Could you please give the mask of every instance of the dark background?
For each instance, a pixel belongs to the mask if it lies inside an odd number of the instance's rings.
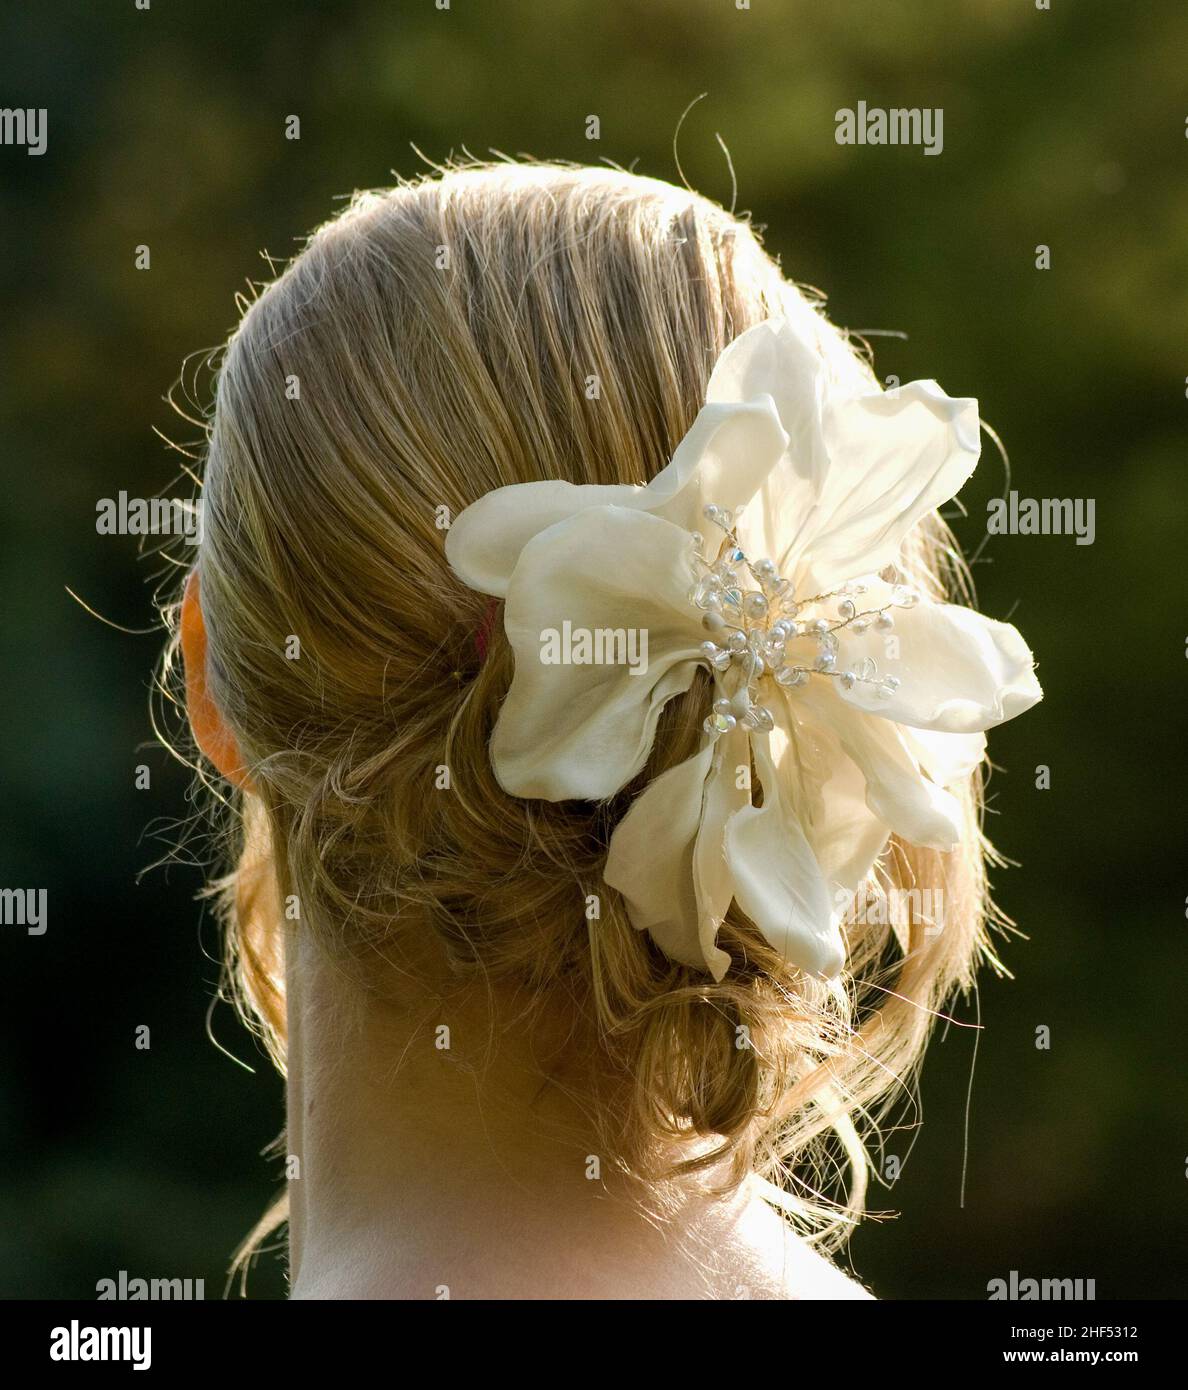
[[[217,345],[236,322],[233,295],[352,192],[422,168],[409,142],[436,159],[465,148],[620,163],[673,180],[672,139],[680,113],[702,91],[681,132],[681,162],[695,187],[730,204],[730,174],[713,135],[720,131],[734,159],[739,194],[792,278],[825,288],[839,324],[908,334],[875,340],[880,373],[938,377],[952,395],[973,394],[1006,443],[1023,496],[1096,498],[1096,544],[1078,547],[1071,536],[991,537],[974,568],[982,609],[1017,622],[1037,654],[1046,702],[992,736],[991,835],[1019,867],[996,875],[997,898],[1028,936],[1005,947],[1014,981],[983,981],[977,1070],[968,1026],[936,1038],[923,1077],[925,1124],[903,1176],[871,1204],[899,1216],[856,1237],[853,1264],[882,1297],[985,1297],[987,1280],[1008,1275],[1095,1278],[1098,1297],[1183,1296],[1188,1149],[1184,1073],[1184,551],[1188,282],[1188,8],[1180,1],[1055,0],[1047,13],[1028,0],[751,0],[499,0],[225,3],[44,3],[6,6],[0,24],[0,105],[49,108],[48,153],[0,147],[3,307],[0,334],[3,462],[0,885],[49,889],[47,935],[0,927],[0,1295],[93,1297],[96,1280],[118,1274],[205,1278],[208,1297],[221,1291],[228,1255],[266,1203],[280,1172],[261,1152],[282,1126],[281,1085],[227,1006],[213,1011],[213,1036],[256,1071],[234,1065],[205,1036],[216,974],[217,932],[194,897],[203,882],[194,840],[170,868],[137,875],[187,835],[189,776],[150,741],[147,687],[160,638],[120,634],[92,619],[65,594],[67,584],[113,622],[148,628],[152,575],[133,538],[96,535],[97,499],[173,490],[178,460],[152,432],[194,437],[161,400],[190,352]],[[944,108],[944,152],[836,145],[833,112],[858,104]],[[977,550],[1004,470],[988,449],[956,528],[968,553]],[[252,1277],[257,1297],[284,1290],[275,1257]],[[151,765],[152,788],[133,790],[136,764]],[[137,244],[151,245],[151,271],[133,268]],[[283,138],[288,114],[301,116],[301,140]],[[601,141],[584,138],[587,115],[601,116]],[[151,1051],[133,1047],[138,1024],[151,1027]],[[1051,767],[1051,790],[1036,790],[1036,766]],[[1052,269],[1034,267],[1039,244],[1051,246]]]

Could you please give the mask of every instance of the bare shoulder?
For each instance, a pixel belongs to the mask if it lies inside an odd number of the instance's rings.
[[[462,1227],[430,1248],[410,1247],[397,1233],[353,1232],[345,1244],[308,1252],[289,1296],[294,1299],[406,1299],[702,1301],[751,1300],[861,1300],[873,1297],[863,1285],[797,1236],[782,1215],[756,1192],[740,1192],[683,1226],[644,1221],[624,1211],[622,1219],[600,1230],[588,1225],[579,1238],[558,1239],[565,1225],[549,1218],[534,1232],[524,1222],[517,1231],[492,1222],[489,1228]]]
[[[873,1300],[874,1296],[856,1277],[845,1271],[827,1257],[807,1246],[788,1230],[786,1237],[788,1244],[796,1247],[795,1252],[790,1252],[785,1267],[784,1286],[780,1297],[814,1300]]]
[[[757,1193],[740,1206],[727,1238],[718,1247],[711,1297],[789,1300],[870,1300],[875,1296],[837,1264],[796,1235],[783,1216]]]

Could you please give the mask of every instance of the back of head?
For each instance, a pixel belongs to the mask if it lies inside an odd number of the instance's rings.
[[[876,885],[944,889],[945,931],[875,913],[849,927],[847,974],[830,984],[789,967],[734,905],[718,936],[733,965],[720,983],[663,955],[601,880],[610,835],[637,790],[697,747],[708,686],[705,674],[665,708],[649,762],[637,782],[605,803],[524,801],[501,790],[487,746],[513,671],[511,650],[484,597],[461,584],[443,557],[449,518],[501,485],[551,479],[603,484],[644,484],[664,467],[698,412],[715,359],[743,331],[778,315],[802,324],[834,379],[875,386],[866,363],[812,301],[785,279],[745,222],[684,189],[609,169],[503,164],[462,168],[354,200],[248,308],[221,364],[205,474],[205,536],[200,565],[212,694],[239,742],[255,795],[245,798],[241,861],[227,892],[234,964],[247,997],[283,1052],[282,901],[299,902],[299,927],[354,970],[361,989],[381,989],[393,961],[442,990],[476,975],[521,991],[541,1013],[566,1018],[574,1048],[557,1068],[589,1065],[600,1080],[589,1091],[611,1150],[628,1169],[661,1176],[680,1139],[788,1186],[800,1181],[805,1213],[842,1230],[812,1194],[827,1190],[841,1141],[854,1174],[842,1207],[861,1205],[866,1167],[851,1117],[872,1112],[910,1072],[926,1037],[930,1006],[968,976],[982,943],[984,886],[975,772],[963,793],[967,837],[952,855],[891,842]],[[940,595],[939,522],[930,518],[908,542],[915,579]]]

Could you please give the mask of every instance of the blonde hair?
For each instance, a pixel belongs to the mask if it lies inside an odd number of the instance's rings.
[[[500,485],[543,479],[605,484],[644,483],[664,466],[699,410],[713,361],[740,332],[776,314],[808,322],[835,377],[875,382],[862,352],[825,318],[818,302],[785,279],[747,223],[694,193],[613,169],[506,163],[458,167],[353,200],[247,308],[220,364],[205,467],[205,538],[199,563],[211,693],[237,739],[256,794],[242,799],[235,823],[240,862],[224,884],[230,974],[283,1067],[282,898],[297,895],[301,926],[372,988],[407,933],[438,932],[454,971],[515,983],[539,1004],[562,1008],[600,1075],[618,1087],[613,1105],[595,1085],[589,1098],[606,1145],[625,1169],[657,1179],[670,1175],[674,1140],[711,1140],[679,1168],[729,1159],[735,1181],[754,1170],[788,1192],[799,1228],[835,1246],[863,1208],[869,1164],[863,1141],[910,1084],[937,1007],[989,952],[979,772],[962,791],[967,834],[951,855],[891,842],[871,887],[943,891],[944,929],[935,933],[914,909],[890,924],[877,912],[848,927],[848,974],[832,987],[794,973],[734,907],[718,938],[735,962],[722,982],[667,960],[600,878],[609,835],[640,786],[693,751],[706,706],[705,680],[668,706],[642,779],[604,804],[515,800],[499,788],[487,743],[512,674],[512,654],[484,598],[457,580],[444,560],[441,521]],[[910,538],[902,567],[935,596],[963,583],[943,523],[932,517]],[[601,919],[587,922],[586,896],[601,895]],[[297,637],[301,660],[284,656]]]

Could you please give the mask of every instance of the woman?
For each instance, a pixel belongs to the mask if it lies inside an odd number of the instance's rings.
[[[769,259],[746,224],[692,193],[614,170],[502,164],[461,168],[353,201],[247,309],[221,363],[203,484],[205,541],[176,616],[190,722],[203,755],[233,790],[237,865],[223,885],[231,974],[288,1076],[287,1193],[248,1244],[288,1217],[293,1298],[866,1298],[822,1252],[839,1250],[863,1209],[872,1125],[909,1083],[937,1007],[989,954],[979,791],[986,730],[1039,699],[1030,654],[1016,631],[944,601],[959,577],[937,512],[977,464],[977,406],[925,381],[884,393],[851,344]]]

